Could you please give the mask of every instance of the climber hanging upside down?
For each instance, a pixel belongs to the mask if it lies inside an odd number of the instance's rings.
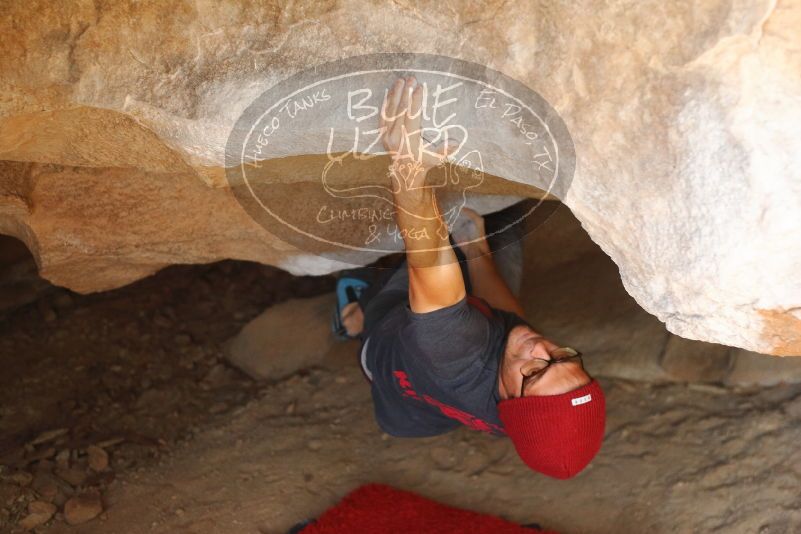
[[[423,92],[414,77],[398,79],[386,95],[380,119],[384,147],[393,159],[389,171],[394,183],[396,221],[405,237],[406,259],[394,272],[378,281],[351,275],[341,277],[338,284],[339,303],[334,324],[343,335],[362,339],[360,355],[363,370],[370,382],[377,423],[387,434],[404,437],[434,436],[464,425],[499,436],[509,436],[522,460],[533,470],[558,478],[570,478],[583,469],[599,451],[605,429],[605,399],[599,384],[584,371],[580,355],[570,347],[560,347],[534,330],[525,320],[522,306],[500,273],[511,269],[494,262],[519,246],[521,236],[512,229],[487,238],[484,225],[504,228],[526,205],[516,205],[485,218],[465,208],[465,224],[453,229],[450,236],[439,231],[443,226],[434,189],[425,185],[427,172],[445,161],[453,147],[444,143],[436,154],[420,149],[420,112]],[[512,268],[518,279],[510,284],[517,290],[522,265],[519,253]]]

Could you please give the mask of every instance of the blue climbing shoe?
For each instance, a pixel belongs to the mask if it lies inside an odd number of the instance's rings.
[[[333,333],[339,340],[356,339],[360,336],[352,336],[347,333],[347,330],[342,322],[341,314],[343,309],[347,304],[358,301],[362,293],[369,285],[369,283],[359,278],[345,274],[337,280],[336,289],[336,295],[337,303],[332,318],[331,327]]]

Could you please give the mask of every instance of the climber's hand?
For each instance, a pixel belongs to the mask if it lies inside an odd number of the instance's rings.
[[[403,181],[399,185],[407,190],[422,186],[427,171],[443,163],[449,154],[457,148],[456,142],[442,142],[435,148],[421,138],[421,113],[424,86],[419,84],[414,76],[399,78],[385,95],[379,120],[379,126],[382,132],[382,142],[393,161],[391,169],[396,177]]]

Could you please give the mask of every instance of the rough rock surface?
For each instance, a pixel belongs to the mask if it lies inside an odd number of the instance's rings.
[[[571,131],[578,159],[573,185],[565,201],[592,237],[617,264],[628,293],[676,334],[772,354],[801,354],[801,244],[801,173],[798,125],[801,121],[801,2],[711,0],[700,4],[646,3],[593,5],[589,14],[581,4],[548,5],[487,1],[457,8],[409,1],[370,6],[359,0],[292,3],[288,8],[271,3],[193,2],[164,4],[76,2],[66,5],[18,0],[6,3],[0,15],[0,161],[0,232],[21,238],[33,253],[44,277],[82,293],[120,286],[174,263],[206,262],[228,257],[270,263],[297,273],[325,273],[341,267],[338,262],[309,257],[276,239],[248,218],[225,186],[223,167],[225,137],[242,109],[271,84],[309,65],[362,53],[405,51],[441,53],[493,67],[533,88],[555,107]]]
[[[254,379],[264,379],[279,380],[291,375],[299,370],[319,364],[335,341],[330,329],[331,314],[336,305],[336,296],[332,293],[305,299],[293,299],[269,308],[263,313],[248,323],[236,337],[229,341],[226,348],[227,357],[229,361]]]
[[[592,375],[652,382],[672,381],[745,387],[759,387],[801,383],[801,358],[767,358],[763,355],[728,346],[685,339],[667,332],[664,325],[645,311],[626,293],[614,264],[589,238],[573,215],[561,206],[553,215],[524,240],[524,257],[526,261],[521,295],[529,322],[558,342],[573,346],[585,353],[584,366]],[[538,251],[557,251],[555,254],[538,254]]]

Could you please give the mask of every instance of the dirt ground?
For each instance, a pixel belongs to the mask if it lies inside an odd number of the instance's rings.
[[[16,532],[31,510],[57,510],[37,531],[49,533],[283,533],[295,523],[319,514],[361,483],[382,482],[450,504],[568,533],[716,532],[801,533],[801,385],[745,389],[713,385],[635,381],[601,375],[608,406],[607,434],[602,450],[589,467],[573,480],[557,481],[530,472],[517,457],[509,441],[465,429],[434,438],[402,439],[383,435],[373,420],[369,389],[356,364],[356,342],[335,345],[319,365],[274,383],[256,383],[226,364],[221,345],[264,308],[291,297],[311,296],[332,290],[333,278],[293,277],[278,270],[249,263],[228,261],[204,266],[175,266],[120,290],[85,296],[57,290],[7,316],[0,328],[0,532]],[[72,497],[81,501],[72,510],[95,516],[77,527],[66,524],[64,506]],[[617,319],[615,299],[603,298],[610,317]],[[655,330],[656,346],[664,345],[665,332]],[[624,329],[615,331],[619,344],[627,343]],[[523,290],[533,299],[536,283]],[[629,309],[631,302],[620,300],[620,309]]]
[[[383,435],[373,423],[368,388],[353,364],[344,364],[337,370],[320,370],[265,389],[242,409],[205,427],[195,440],[169,449],[163,459],[125,477],[109,491],[107,519],[81,528],[84,533],[196,532],[200,533],[283,532],[296,521],[319,514],[353,488],[367,482],[383,482],[445,502],[523,522],[535,522],[562,532],[748,532],[771,533],[798,532],[801,522],[799,428],[797,419],[801,414],[801,388],[776,388],[755,394],[735,394],[676,385],[657,387],[620,381],[603,381],[610,407],[608,430],[603,450],[588,470],[570,481],[555,481],[529,472],[517,458],[509,442],[466,430],[435,438],[402,440]]]

